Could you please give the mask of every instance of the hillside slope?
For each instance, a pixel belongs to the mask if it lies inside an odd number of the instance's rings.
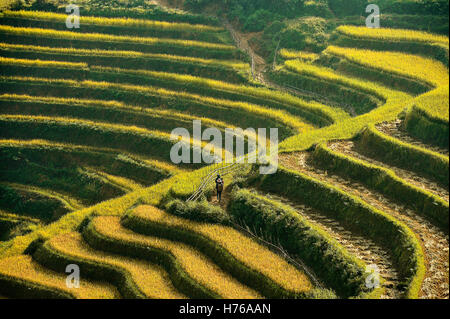
[[[353,12],[344,15],[338,1],[304,2],[299,12],[273,12],[269,16],[242,0],[242,14],[253,11],[246,22],[231,4],[223,16],[215,17],[207,1],[176,2],[171,5],[199,10],[202,14],[164,8],[146,1],[130,1],[130,8],[88,0],[82,2],[81,29],[66,29],[65,16],[59,1],[30,1],[29,6],[13,7],[0,13],[0,157],[0,295],[12,298],[302,298],[449,298],[449,195],[448,36],[418,30],[381,28],[374,30],[350,22]],[[192,137],[194,120],[201,120],[204,128],[217,128],[222,134],[228,128],[279,128],[279,170],[271,175],[259,175],[259,164],[174,164],[169,155],[175,142],[169,135],[174,128],[185,128]],[[66,264],[79,264],[86,287],[74,294],[63,282]],[[275,20],[287,25],[272,34],[285,36],[286,41],[269,39],[267,30],[250,30],[259,14],[276,26]],[[217,205],[213,181],[218,172],[224,175],[226,187],[222,203]],[[389,7],[387,0],[383,7],[398,15],[422,12],[413,4]],[[205,142],[190,138],[183,142],[194,155]],[[327,16],[334,20],[334,26],[311,39]],[[379,270],[380,285],[367,285],[370,268]],[[427,14],[443,15],[436,7],[427,7]],[[305,21],[316,22],[310,31],[304,33]],[[296,39],[304,39],[308,45],[292,47]],[[246,146],[256,137],[250,135],[245,141]],[[197,201],[187,201],[194,194]]]

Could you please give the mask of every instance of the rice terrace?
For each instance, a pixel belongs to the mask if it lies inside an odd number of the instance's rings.
[[[449,0],[77,0],[0,0],[0,299],[400,299],[449,299]],[[241,313],[271,311],[265,304],[234,309]],[[214,311],[206,306],[191,310],[203,314]]]

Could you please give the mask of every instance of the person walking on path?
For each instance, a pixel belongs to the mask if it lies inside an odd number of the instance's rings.
[[[219,174],[217,177],[215,181],[216,185],[217,196],[217,200],[218,200],[220,204],[221,201],[221,197],[224,187],[224,181]]]

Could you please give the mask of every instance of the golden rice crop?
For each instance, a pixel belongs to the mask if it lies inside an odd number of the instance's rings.
[[[15,237],[4,245],[0,245],[0,258],[10,257],[15,255],[22,254],[32,241],[39,238],[48,239],[66,233],[75,231],[83,220],[94,213],[98,215],[108,215],[121,216],[131,207],[135,204],[138,200],[150,205],[157,205],[162,201],[163,197],[170,189],[178,177],[174,176],[148,188],[134,192],[118,198],[111,199],[75,212],[64,215],[57,221],[36,230],[26,235]]]
[[[148,159],[142,158],[136,155],[128,155],[139,160],[150,166],[154,167],[158,169],[161,169],[174,175],[185,173],[190,171],[183,168],[180,168],[176,165],[171,164],[168,162],[164,162],[152,159]]]
[[[30,222],[34,224],[41,224],[41,220],[27,216],[10,213],[4,210],[0,209],[0,218],[6,218],[4,219],[14,220],[25,221]]]
[[[259,97],[272,99],[280,102],[289,103],[302,108],[312,108],[326,113],[327,111],[332,114],[332,118],[337,118],[339,113],[331,108],[312,102],[306,102],[296,97],[271,90],[246,86],[235,85],[225,82],[204,78],[188,75],[182,75],[173,73],[139,70],[124,70],[117,68],[91,66],[92,70],[123,72],[147,75],[177,81],[182,83],[187,82],[218,89],[223,89],[251,95]],[[241,108],[256,114],[271,117],[301,132],[312,128],[312,126],[304,122],[282,110],[269,109],[258,105],[244,102],[238,102],[215,98],[184,92],[171,91],[166,89],[147,86],[145,87],[133,85],[116,84],[104,82],[82,81],[93,85],[110,86],[114,86],[132,90],[157,92],[157,94],[183,97],[218,105]],[[7,60],[9,64],[30,65],[39,64],[39,60],[16,59],[8,58]],[[44,61],[46,66],[50,66],[54,63],[58,67],[61,63],[53,61]],[[66,81],[64,80],[55,80],[58,81]]]
[[[415,104],[419,105],[423,102],[422,109],[431,109],[435,117],[448,119],[448,95],[443,94],[444,89],[448,91],[449,72],[443,64],[429,58],[396,52],[383,52],[330,46],[324,52],[339,56],[350,61],[370,68],[374,68],[412,78],[438,87],[438,89],[426,94],[423,100],[419,97],[415,99],[410,94],[384,89],[380,90],[381,86],[377,86],[376,90],[388,98],[385,104],[364,115],[324,128],[288,138],[279,145],[281,151],[297,151],[306,149],[315,144],[333,139],[349,139],[353,137],[362,129],[368,125],[396,119],[399,113],[406,108]],[[349,79],[342,77],[339,81],[351,83]],[[369,32],[377,32],[376,29],[372,31],[362,27],[364,33]],[[325,76],[325,71],[315,73]],[[301,69],[306,70],[302,65]],[[292,67],[294,62],[290,62]]]
[[[3,146],[23,148],[52,148],[74,150],[80,150],[90,152],[104,152],[117,154],[117,150],[106,148],[101,148],[89,146],[82,145],[78,145],[63,143],[59,143],[46,140],[37,139],[31,140],[26,140],[0,139],[0,147]],[[144,163],[152,167],[166,171],[172,173],[173,175],[185,172],[185,170],[166,162],[162,162],[157,160],[145,158],[134,154],[122,153],[117,156],[125,156],[136,160]]]
[[[147,53],[137,51],[115,50],[88,49],[76,48],[63,48],[29,45],[2,43],[0,43],[0,49],[11,50],[31,51],[44,53],[67,54],[74,54],[86,56],[101,56],[112,57],[135,58],[157,58],[174,61],[198,63],[208,65],[214,64],[221,65],[238,69],[248,69],[248,64],[239,61],[229,60],[207,59],[196,57],[179,56],[167,54]]]
[[[58,39],[82,40],[99,42],[103,41],[110,42],[125,42],[155,45],[161,44],[182,46],[189,47],[196,47],[209,49],[226,50],[235,50],[235,46],[190,40],[168,39],[147,37],[127,36],[120,36],[97,33],[81,33],[49,29],[15,27],[0,25],[0,32],[19,36],[48,37]]]
[[[165,239],[140,235],[133,232],[121,226],[119,217],[106,216],[95,218],[92,223],[97,232],[106,237],[126,242],[131,242],[147,246],[159,248],[169,252],[179,261],[183,269],[198,283],[214,291],[226,299],[233,299],[262,298],[259,294],[242,284],[222,270],[209,259],[196,250],[182,243],[170,241]]]
[[[113,255],[102,252],[93,249],[85,243],[79,233],[73,232],[53,237],[47,243],[53,249],[64,255],[82,259],[105,265],[110,265],[129,272],[135,283],[147,297],[154,299],[182,299],[186,297],[180,293],[172,286],[171,281],[167,273],[160,267],[150,263],[120,256]]]
[[[38,229],[44,225],[42,221],[42,220],[21,214],[22,213],[11,213],[3,209],[0,209],[0,224],[1,224],[6,221],[9,225],[9,223],[21,224],[25,224],[26,226],[27,231],[34,231]],[[11,187],[9,183],[1,183],[0,185],[5,186]],[[2,242],[0,242],[0,249],[2,245]]]
[[[0,119],[5,120],[19,122],[25,122],[56,123],[59,125],[74,125],[88,127],[94,129],[99,129],[116,132],[121,132],[135,134],[148,137],[149,136],[163,140],[171,140],[171,134],[165,132],[154,130],[150,130],[135,126],[130,126],[100,122],[96,122],[82,119],[78,119],[62,117],[35,116],[23,115],[0,115]],[[209,142],[195,140],[192,136],[189,140],[182,140],[193,146],[205,147]],[[226,150],[222,149],[223,157],[227,152]]]
[[[207,237],[221,245],[226,249],[237,259],[250,267],[262,273],[288,290],[303,292],[310,290],[312,285],[306,275],[291,265],[282,258],[236,230],[230,227],[203,223],[199,223],[187,220],[170,215],[152,206],[139,206],[132,212],[138,217],[164,224],[194,231]]]
[[[115,288],[108,284],[90,282],[83,279],[80,282],[80,288],[74,289],[67,288],[66,282],[67,274],[55,272],[45,268],[32,260],[31,256],[23,255],[19,255],[17,256],[1,259],[0,260],[0,274],[8,276],[36,284],[66,292],[80,299],[112,299],[119,298],[120,296]]]
[[[0,9],[3,10],[10,8],[11,6],[15,1],[16,0],[4,0],[0,1]]]
[[[125,125],[97,122],[86,120],[74,119],[62,117],[35,116],[21,115],[0,115],[0,119],[15,121],[26,122],[42,122],[57,123],[61,125],[77,125],[86,126],[94,128],[100,128],[115,131],[132,133],[147,136],[151,136],[160,138],[165,139],[170,139],[170,134],[163,132],[152,130],[145,129],[140,127],[132,126],[125,126]]]
[[[268,99],[302,108],[318,110],[326,114],[335,119],[342,119],[341,112],[330,107],[314,102],[308,102],[289,94],[273,90],[242,85],[236,85],[231,83],[190,75],[144,70],[131,70],[116,68],[91,66],[93,70],[111,71],[147,75],[173,81],[184,83],[186,82],[195,84],[199,86],[210,87],[215,89],[236,92],[260,98]]]
[[[103,129],[108,130],[120,132],[125,132],[147,136],[151,136],[163,139],[170,139],[170,134],[154,130],[150,130],[139,127],[133,126],[127,126],[118,124],[114,124],[77,119],[61,117],[36,116],[22,115],[0,115],[0,119],[13,121],[28,122],[40,122],[57,123],[61,125],[77,125]]]
[[[383,70],[389,72],[395,73],[400,75],[414,78],[418,80],[435,86],[448,85],[449,80],[448,69],[441,63],[435,60],[415,55],[397,52],[378,51],[330,46],[324,51],[344,58],[356,63],[366,66]]]
[[[22,59],[10,58],[0,57],[0,64],[5,65],[16,65],[32,67],[41,67],[45,68],[46,67],[63,68],[84,69],[88,69],[88,65],[85,63],[63,62],[57,61],[47,61],[36,59],[37,60],[26,59]]]
[[[421,31],[410,30],[402,29],[378,28],[371,28],[356,26],[349,26],[340,26],[336,29],[343,34],[348,35],[353,37],[364,38],[370,38],[382,40],[393,41],[412,41],[416,42],[439,43],[449,46],[449,38],[445,36],[437,35]]]
[[[137,183],[130,179],[124,177],[112,175],[91,167],[83,167],[80,171],[86,174],[95,178],[99,178],[105,182],[105,183],[110,184],[123,190],[126,192],[130,192],[138,190],[143,188],[143,186]]]
[[[182,75],[173,73],[139,70],[124,70],[117,68],[91,66],[92,70],[123,72],[147,75],[182,82],[186,82],[195,83],[201,86],[207,86],[218,89],[223,89],[251,95],[258,97],[267,98],[286,103],[303,108],[319,110],[322,112],[327,113],[333,118],[341,117],[339,111],[336,111],[329,107],[313,102],[307,102],[288,94],[266,89],[252,87],[248,86],[236,85],[225,82],[204,78],[188,75]],[[275,119],[285,124],[290,127],[295,128],[300,132],[312,128],[312,126],[306,123],[282,110],[270,109],[254,104],[243,102],[232,101],[183,92],[178,92],[156,87],[119,84],[105,82],[83,81],[78,84],[84,83],[104,87],[118,87],[134,91],[138,90],[139,92],[146,91],[168,96],[175,96],[187,98],[205,102],[216,105],[241,108],[256,114],[267,116]],[[27,65],[27,63],[31,65],[38,64],[42,61],[36,60],[19,59],[7,58],[9,64]],[[54,63],[57,68],[61,63],[54,61],[43,61],[45,65],[50,66]],[[46,80],[52,82],[59,83],[54,80]]]
[[[227,90],[289,104],[301,108],[317,110],[326,114],[336,121],[344,119],[348,117],[346,112],[323,105],[316,102],[308,102],[287,93],[261,88],[257,88],[249,86],[237,85],[221,81],[198,77],[190,75],[184,75],[172,73],[142,70],[126,70],[118,68],[91,66],[92,70],[123,72],[153,76],[174,81],[194,83],[200,86],[204,86],[222,90]],[[177,92],[164,89],[153,88],[146,86],[147,90],[159,90],[159,94],[186,97],[197,100],[211,103],[215,105],[226,105],[232,107],[239,107],[254,113],[271,117],[287,125],[300,131],[311,129],[312,126],[301,121],[284,111],[271,109],[270,111],[266,108],[251,103],[230,101],[223,99],[212,98],[184,92]],[[23,65],[37,63],[32,60],[8,58],[8,63]],[[51,61],[44,61],[46,66],[51,66],[54,62],[56,67],[60,66],[59,62]],[[98,83],[100,82],[85,81],[84,82]],[[125,85],[130,88],[137,86]]]
[[[181,119],[185,121],[201,120],[203,125],[211,127],[215,127],[223,130],[227,128],[233,129],[237,127],[223,122],[208,118],[193,116],[169,110],[161,110],[128,105],[117,101],[93,100],[85,99],[65,98],[49,97],[9,94],[0,94],[0,100],[24,101],[33,102],[39,102],[71,105],[75,105],[80,107],[93,106],[97,106],[115,108],[128,110],[141,113],[145,113],[153,117],[158,118],[162,121],[169,119]],[[141,161],[155,167],[160,168],[170,173],[175,174],[185,171],[185,169],[181,169],[174,165],[149,159],[141,158],[133,154],[130,156],[137,158]],[[93,151],[112,152],[117,152],[117,150],[105,149],[101,149],[93,147],[88,149]],[[248,138],[256,141],[258,136],[250,134]],[[206,145],[205,141],[202,145]],[[75,145],[71,145],[72,149]]]
[[[66,98],[56,97],[36,96],[12,94],[6,94],[0,94],[0,100],[6,100],[35,102],[39,102],[57,104],[63,104],[68,106],[75,105],[80,107],[87,106],[97,106],[109,108],[114,108],[128,110],[141,113],[145,113],[154,117],[162,120],[170,118],[171,119],[181,119],[186,121],[201,120],[203,124],[213,127],[222,128],[234,128],[234,126],[230,124],[218,120],[202,117],[192,116],[188,114],[177,112],[173,110],[164,110],[149,108],[143,108],[139,106],[129,105],[123,103],[119,101],[112,101],[88,99]]]
[[[285,59],[293,59],[310,60],[314,60],[318,58],[319,56],[318,54],[304,51],[293,50],[289,49],[284,49],[284,48],[279,51],[280,56]]]
[[[395,91],[373,82],[364,81],[353,77],[345,76],[339,73],[332,69],[307,63],[297,60],[292,60],[290,61],[285,61],[286,68],[292,71],[297,73],[311,75],[315,77],[321,78],[327,81],[333,82],[337,82],[347,86],[362,90],[369,93],[381,98],[386,99],[397,96],[400,92]]]
[[[373,87],[378,92],[387,98],[386,103],[366,114],[334,125],[304,134],[291,137],[280,144],[280,150],[289,151],[304,150],[312,145],[332,139],[347,139],[351,138],[367,125],[396,119],[399,113],[406,108],[415,104],[419,105],[424,102],[422,109],[430,109],[437,118],[448,118],[448,95],[444,93],[448,88],[448,72],[444,65],[434,60],[413,55],[394,52],[382,52],[330,46],[326,51],[362,65],[416,78],[421,81],[430,82],[439,88],[415,99],[409,94],[387,89],[372,83],[364,85]],[[345,76],[336,77],[332,75],[334,71],[311,66],[307,67],[299,62],[289,61],[291,67],[297,66],[299,71],[310,72],[344,83],[362,85]]]
[[[6,183],[6,185],[12,188],[20,190],[25,192],[34,193],[38,194],[42,196],[55,199],[62,203],[67,209],[71,211],[75,211],[84,208],[84,205],[78,200],[66,194],[62,194],[54,191],[33,186],[14,183]],[[1,147],[1,142],[0,145]]]
[[[217,32],[223,30],[222,28],[218,27],[196,24],[173,22],[158,21],[150,20],[126,18],[112,18],[102,17],[80,16],[80,24],[104,25],[109,26],[116,26],[131,27],[151,29],[157,29],[175,31]],[[26,11],[22,10],[18,11],[10,11],[8,10],[3,12],[4,17],[8,17],[30,19],[45,21],[65,22],[67,18],[67,14],[60,14],[51,12],[35,11]]]
[[[417,107],[429,115],[430,118],[435,118],[444,120],[448,122],[449,120],[449,85],[445,86],[442,86],[425,94],[420,96],[415,99],[415,106]]]
[[[167,89],[148,86],[144,86],[123,84],[105,82],[87,81],[89,80],[79,81],[41,78],[23,77],[0,77],[0,78],[10,80],[55,83],[79,87],[96,88],[109,88],[129,91],[141,93],[147,93],[165,96],[183,98],[214,105],[225,107],[241,109],[259,115],[271,118],[301,132],[311,129],[313,127],[306,123],[282,110],[276,110],[245,102],[238,102],[210,97],[178,91],[172,91]]]
[[[392,121],[396,119],[401,111],[412,105],[414,98],[407,94],[397,94],[396,97],[388,99],[385,104],[363,115],[345,120],[327,127],[308,132],[307,134],[301,134],[287,138],[279,146],[280,151],[287,152],[302,151],[311,147],[312,145],[331,140],[346,139],[351,139],[366,126],[371,123],[378,123],[386,121]]]

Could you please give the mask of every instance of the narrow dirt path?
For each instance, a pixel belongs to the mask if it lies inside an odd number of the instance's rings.
[[[222,17],[221,20],[223,25],[230,33],[236,46],[241,50],[247,53],[251,59],[250,63],[251,65],[253,79],[258,82],[270,88],[280,91],[286,92],[304,99],[307,100],[312,100],[327,105],[335,107],[345,107],[352,117],[357,115],[352,106],[346,105],[339,105],[339,104],[329,100],[327,97],[319,95],[315,93],[290,86],[283,86],[271,81],[266,77],[265,73],[270,66],[266,63],[265,59],[255,52],[249,43],[249,40],[253,37],[261,33],[262,32],[245,33],[241,32],[234,27],[226,18]],[[180,8],[180,5],[174,6],[169,4],[167,0],[157,0],[156,3],[169,8]],[[211,8],[207,9],[211,14],[217,17],[217,10],[220,10],[216,5]]]
[[[325,171],[318,168],[311,162],[309,153],[304,152],[300,153],[282,154],[281,159],[282,164],[294,169],[299,170],[311,176],[334,185],[349,193],[362,199],[374,207],[389,214],[399,220],[403,222],[415,233],[421,244],[424,251],[427,270],[421,293],[421,298],[449,298],[449,237],[437,227],[424,218],[413,211],[386,198],[382,194],[372,191],[358,181],[343,178],[339,176],[329,174]]]
[[[222,195],[220,203],[219,202],[217,199],[217,194],[215,190],[208,200],[211,204],[217,205],[221,207],[222,209],[226,211],[227,207],[228,204],[231,198],[231,186],[226,186],[223,192],[222,191]]]
[[[243,33],[235,29],[227,20],[223,19],[223,24],[232,36],[237,47],[248,54],[251,57],[252,73],[254,80],[270,88],[280,91],[289,93],[292,95],[297,96],[306,100],[313,100],[319,103],[334,107],[343,108],[353,117],[358,115],[352,106],[340,104],[329,100],[326,96],[323,96],[316,93],[298,88],[288,85],[281,85],[273,82],[268,79],[265,73],[270,66],[266,62],[263,58],[256,53],[248,42],[252,37],[260,33]]]
[[[220,19],[223,25],[230,33],[234,41],[236,46],[241,50],[247,53],[251,59],[250,64],[251,62],[253,76],[255,80],[263,84],[267,84],[263,73],[266,69],[266,63],[264,59],[253,50],[249,43],[249,40],[259,33],[243,33],[235,29],[231,23],[222,15],[217,12],[221,10],[219,6],[213,4],[210,8],[205,8],[205,12],[214,16]],[[170,8],[183,9],[182,2],[184,1],[176,0],[172,1],[168,0],[153,0],[153,2],[163,7]]]
[[[406,143],[427,149],[446,156],[449,156],[449,150],[444,148],[440,148],[440,147],[427,144],[411,136],[402,128],[403,124],[403,120],[398,119],[392,122],[384,122],[377,125],[376,124],[376,128],[383,133],[390,136],[398,139]]]
[[[268,85],[264,75],[267,66],[265,60],[255,52],[249,44],[249,39],[259,33],[243,33],[235,29],[229,21],[222,17],[222,22],[224,26],[230,33],[237,47],[248,54],[251,60],[250,63],[251,63],[252,75],[255,80],[263,84]]]
[[[385,167],[395,172],[397,176],[414,185],[418,187],[426,190],[440,197],[448,202],[449,200],[449,191],[436,183],[428,179],[418,175],[413,172],[395,166],[391,166],[385,163],[368,156],[361,151],[353,141],[335,141],[328,144],[328,146],[330,149],[344,154],[364,161],[375,165]]]

